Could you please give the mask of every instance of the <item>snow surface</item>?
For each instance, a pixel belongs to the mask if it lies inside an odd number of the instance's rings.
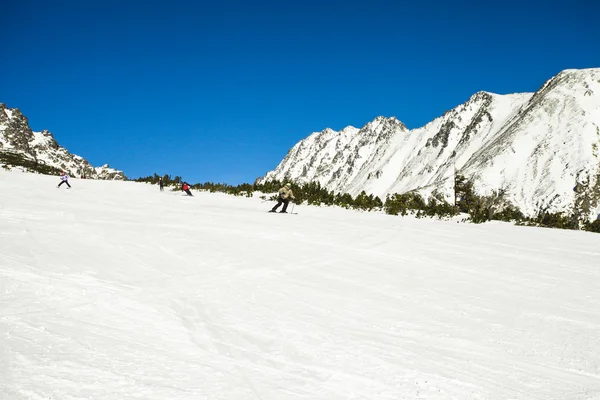
[[[119,171],[113,168],[109,167],[109,164],[104,164],[104,165],[97,167],[95,167],[95,170],[99,175],[105,173],[115,173],[119,172]]]
[[[0,170],[0,399],[20,400],[123,399],[394,399],[546,399],[600,400],[600,255],[598,234],[512,226],[504,223],[470,224],[295,205],[296,216],[267,214],[271,201],[198,192],[193,198],[142,183],[71,179],[73,189],[55,188],[59,178]]]
[[[32,141],[31,139],[30,142],[30,146],[47,146],[52,140],[52,138],[48,133],[44,132],[40,132],[32,131],[33,137]]]

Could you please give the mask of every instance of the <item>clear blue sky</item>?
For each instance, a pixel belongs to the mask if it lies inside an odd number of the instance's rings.
[[[600,67],[600,6],[598,1],[399,1],[312,1],[207,1],[119,0],[45,1],[19,0],[0,4],[0,101],[12,108],[19,108],[28,117],[32,130],[51,130],[60,144],[97,166],[106,163],[125,172],[131,179],[156,173],[178,175],[191,182],[247,183],[275,168],[293,145],[311,133],[329,127],[338,131],[349,125],[361,127],[378,116],[395,116],[410,128],[417,128],[468,99],[475,92],[484,90],[502,94],[537,90],[549,78],[564,69]]]

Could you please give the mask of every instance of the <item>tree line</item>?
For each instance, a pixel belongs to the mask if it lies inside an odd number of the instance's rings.
[[[303,203],[316,206],[337,206],[345,208],[366,211],[383,211],[390,215],[413,215],[417,217],[448,218],[463,214],[469,215],[463,220],[474,223],[481,223],[493,220],[512,222],[518,225],[549,227],[565,229],[580,229],[600,233],[600,220],[590,221],[583,221],[574,214],[540,212],[534,217],[525,217],[523,213],[504,199],[504,192],[495,192],[487,197],[476,194],[473,182],[461,175],[456,175],[454,183],[454,205],[445,200],[442,194],[434,191],[427,199],[415,191],[391,194],[383,199],[363,191],[354,197],[347,193],[336,193],[325,188],[318,182],[296,183],[291,180],[280,181],[276,180],[260,183],[233,185],[211,182],[191,184],[192,188],[196,190],[226,193],[231,195],[252,197],[255,192],[263,193],[262,198],[267,200],[265,193],[275,193],[287,182],[291,182],[297,204]],[[165,186],[172,186],[174,190],[179,190],[183,179],[179,175],[173,178],[169,175],[155,175],[139,178],[134,181],[156,184],[161,177]],[[271,199],[275,200],[277,195],[273,194]]]

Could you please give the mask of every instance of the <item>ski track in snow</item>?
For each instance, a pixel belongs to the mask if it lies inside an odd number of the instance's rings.
[[[0,399],[274,399],[549,399],[600,400],[600,257],[597,234],[522,227],[501,223],[477,225],[296,205],[297,216],[266,214],[272,203],[220,194],[198,193],[192,198],[142,183],[72,180],[73,190],[55,189],[58,178],[13,172],[0,173]]]

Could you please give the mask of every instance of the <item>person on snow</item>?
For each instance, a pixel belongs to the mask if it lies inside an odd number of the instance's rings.
[[[62,172],[61,175],[61,181],[58,185],[57,188],[61,188],[59,187],[63,184],[66,184],[70,190],[71,186],[68,181],[69,177],[65,172]]]
[[[160,191],[164,191],[164,184],[162,178],[159,178],[159,185]]]
[[[287,208],[290,201],[295,199],[293,192],[291,189],[291,183],[286,183],[283,187],[279,189],[278,193],[279,197],[278,198],[278,203],[268,212],[276,212],[277,208],[282,204],[284,205],[280,213],[287,213]]]
[[[186,192],[188,196],[193,196],[193,195],[190,190],[190,185],[186,182],[184,182],[182,186],[182,191]]]

